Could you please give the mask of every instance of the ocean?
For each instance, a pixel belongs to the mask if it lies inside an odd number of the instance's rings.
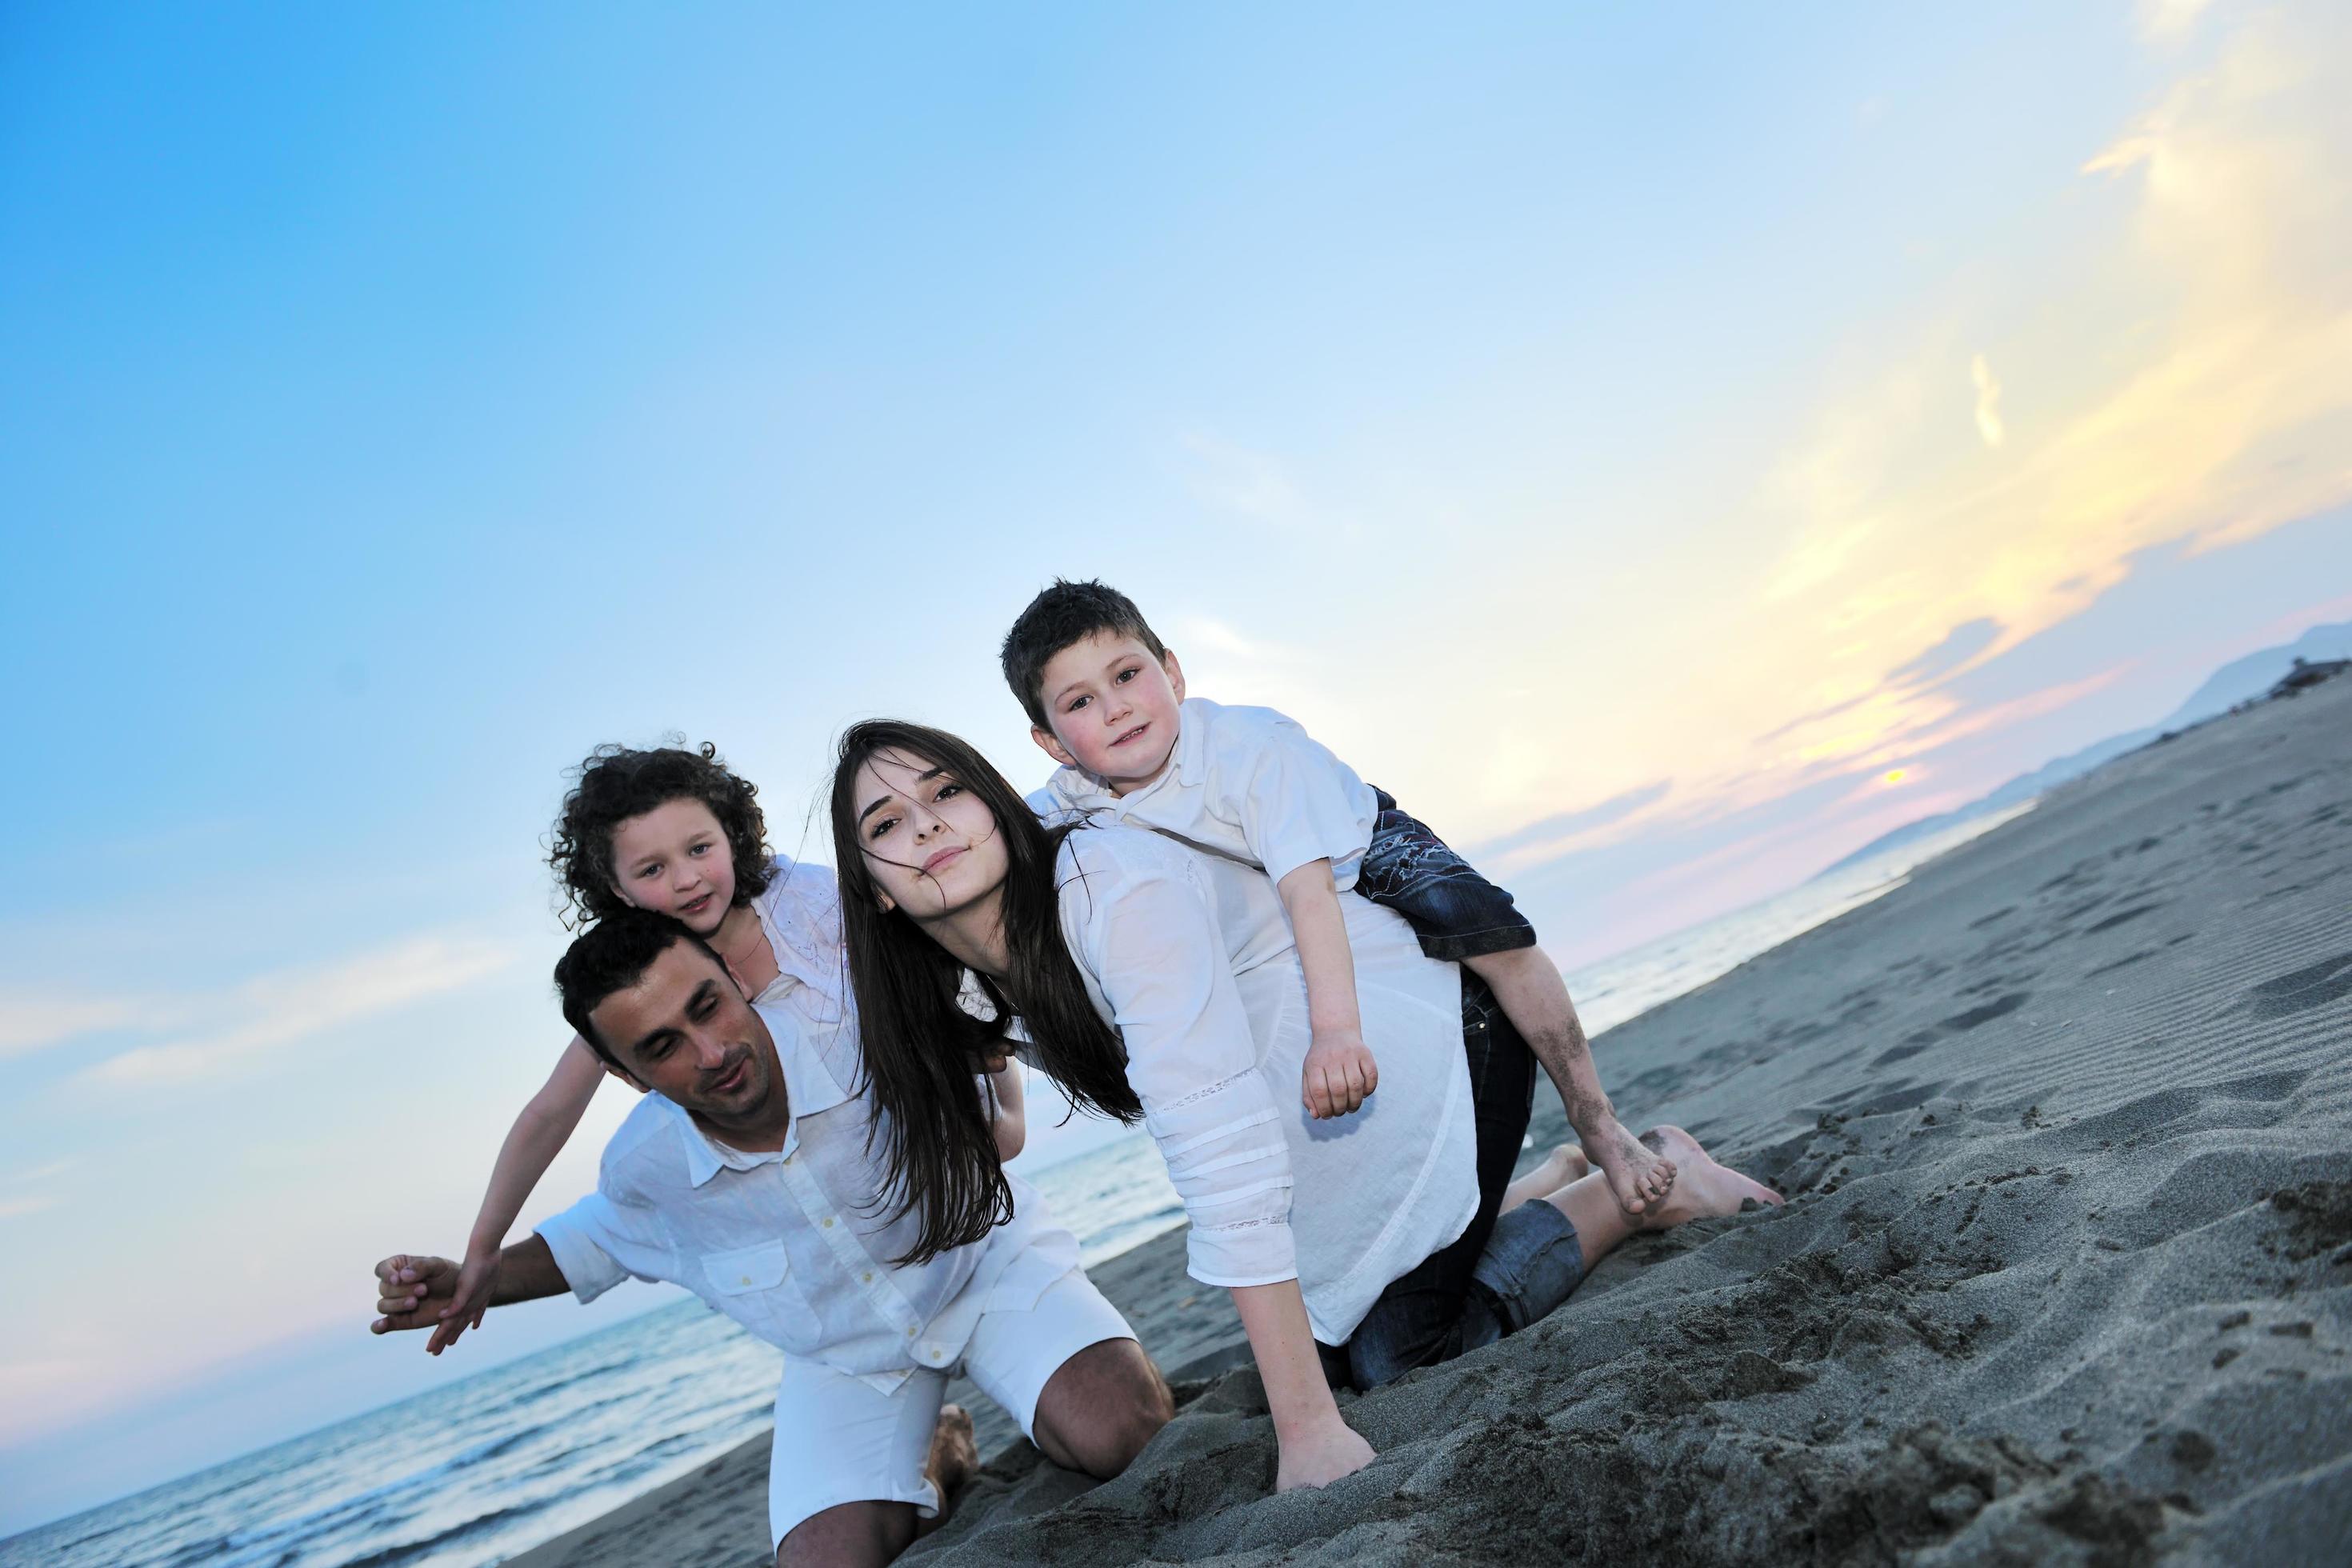
[[[0,1568],[390,1568],[404,1563],[460,1568],[494,1563],[593,1519],[758,1435],[770,1419],[779,1354],[693,1300],[670,1305],[400,1404],[385,1406],[1,1542]],[[1593,1035],[1727,973],[1748,959],[1893,889],[1919,864],[2021,813],[2022,808],[1970,822],[1814,879],[1779,897],[1569,973],[1570,991]],[[1079,1238],[1089,1266],[1180,1225],[1181,1213],[1152,1144],[1139,1132],[1028,1176]],[[382,1435],[389,1428],[402,1434],[392,1465]],[[1606,1037],[1595,1050],[1607,1080]]]

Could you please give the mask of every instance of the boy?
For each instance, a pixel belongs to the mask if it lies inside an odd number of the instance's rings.
[[[1307,984],[1312,1040],[1301,1095],[1316,1118],[1350,1114],[1378,1085],[1377,1065],[1361,1039],[1352,963],[1338,894],[1351,889],[1405,916],[1431,958],[1463,963],[1486,983],[1556,1084],[1586,1156],[1605,1173],[1619,1205],[1637,1215],[1666,1196],[1675,1166],[1635,1140],[1619,1121],[1599,1083],[1583,1032],[1559,971],[1535,946],[1536,933],[1509,897],[1279,712],[1187,699],[1181,667],[1128,598],[1101,583],[1056,581],[1022,612],[1002,647],[1003,672],[1031,719],[1033,739],[1061,766],[1038,797],[1060,812],[1152,828],[1207,851],[1260,866],[1274,882],[1290,921]]]

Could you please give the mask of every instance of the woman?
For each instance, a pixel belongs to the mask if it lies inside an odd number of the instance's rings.
[[[1314,1121],[1292,1094],[1308,1043],[1304,986],[1281,908],[1263,877],[1135,828],[1046,827],[977,751],[945,731],[875,721],[845,733],[831,792],[845,942],[896,1200],[921,1216],[916,1257],[970,1241],[1009,1214],[1011,1199],[970,1074],[1003,1048],[1016,1014],[1027,1038],[1021,1053],[1078,1105],[1147,1125],[1188,1210],[1192,1277],[1231,1290],[1264,1380],[1279,1444],[1276,1490],[1332,1481],[1369,1463],[1372,1451],[1338,1415],[1317,1346],[1345,1347],[1349,1374],[1366,1384],[1499,1337],[1547,1312],[1629,1228],[1601,1177],[1588,1174],[1512,1210],[1485,1237],[1474,1089],[1462,1045],[1458,969],[1425,959],[1402,919],[1366,900],[1344,900],[1367,1039],[1383,1065],[1381,1092],[1346,1120]],[[1654,1223],[1668,1225],[1778,1196],[1715,1163],[1685,1135],[1665,1131],[1683,1175]],[[959,1001],[966,973],[976,974],[992,1014],[984,1019]],[[1523,1127],[1531,1065],[1517,1088]]]

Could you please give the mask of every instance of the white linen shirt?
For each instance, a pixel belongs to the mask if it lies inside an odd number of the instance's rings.
[[[1261,707],[1228,707],[1195,697],[1180,704],[1178,738],[1160,776],[1122,797],[1093,776],[1068,766],[1056,770],[1032,802],[1048,820],[1074,813],[1098,826],[1124,823],[1153,829],[1197,847],[1258,866],[1276,883],[1302,865],[1328,858],[1338,890],[1352,889],[1378,815],[1375,793],[1350,768],[1285,714]]]
[[[837,880],[831,868],[793,861],[780,856],[773,858],[769,887],[752,900],[752,907],[779,967],[778,975],[753,1001],[775,1003],[800,987],[816,994],[803,999],[807,1010],[819,1018],[846,1019],[849,1010],[845,1002],[848,990],[844,963]],[[831,1012],[814,1005],[821,997]]]
[[[1026,1309],[1081,1260],[1076,1237],[1052,1222],[1036,1193],[1010,1173],[1015,1215],[982,1240],[911,1267],[891,1264],[912,1245],[918,1222],[911,1213],[884,1224],[882,1149],[866,1150],[869,1109],[842,1087],[862,1070],[853,1032],[786,999],[756,1006],[774,1038],[793,1114],[782,1149],[766,1152],[740,1152],[711,1140],[682,1108],[656,1094],[646,1094],[605,1147],[598,1190],[538,1226],[568,1285],[583,1303],[628,1277],[680,1283],[761,1340],[889,1392],[919,1368],[948,1369],[961,1357],[982,1311]]]
[[[1151,832],[1083,826],[1066,836],[1057,866],[1063,933],[1098,1010],[1121,1029],[1133,1086],[1191,1221],[1187,1271],[1206,1285],[1251,1285],[1297,1278],[1316,1337],[1328,1344],[1344,1343],[1383,1288],[1462,1234],[1477,1207],[1475,1135],[1461,1031],[1458,969],[1426,959],[1402,917],[1361,899],[1342,900],[1363,1005],[1365,1038],[1381,1063],[1381,1089],[1353,1116],[1317,1122],[1300,1102],[1300,1077],[1309,1040],[1304,984],[1285,914],[1270,881],[1252,866],[1191,851]]]

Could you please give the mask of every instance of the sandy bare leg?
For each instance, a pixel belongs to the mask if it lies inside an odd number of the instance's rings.
[[[1498,1213],[1508,1212],[1527,1202],[1548,1195],[1589,1173],[1590,1163],[1580,1149],[1572,1143],[1557,1146],[1539,1167],[1517,1179],[1505,1190]]]
[[[1776,1191],[1716,1162],[1690,1134],[1677,1127],[1661,1125],[1643,1133],[1641,1142],[1674,1162],[1677,1173],[1672,1192],[1640,1221],[1644,1228],[1664,1229],[1700,1217],[1717,1217],[1738,1214],[1748,1200],[1776,1207],[1786,1201]]]
[[[1553,1081],[1590,1163],[1603,1173],[1617,1204],[1630,1215],[1639,1215],[1665,1198],[1676,1175],[1673,1159],[1643,1145],[1619,1121],[1601,1087],[1582,1026],[1558,969],[1539,948],[1529,947],[1464,961],[1487,985]]]

